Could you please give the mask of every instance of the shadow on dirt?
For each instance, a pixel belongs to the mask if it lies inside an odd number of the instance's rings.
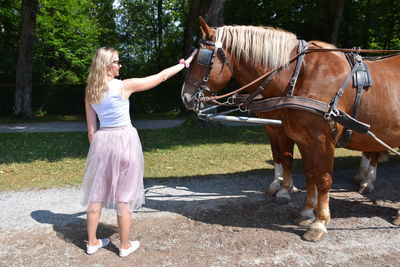
[[[255,170],[247,172],[222,175],[212,175],[197,177],[159,179],[145,179],[146,197],[145,208],[138,211],[138,215],[161,212],[169,212],[182,215],[192,220],[208,224],[244,228],[260,228],[291,233],[300,236],[305,232],[305,228],[298,226],[294,223],[303,205],[305,197],[305,187],[304,176],[300,174],[294,174],[294,183],[301,191],[291,195],[292,201],[285,205],[281,205],[275,202],[275,198],[265,194],[265,190],[273,179],[273,171]],[[357,194],[358,186],[350,183],[356,171],[356,169],[335,171],[330,200],[331,218],[336,219],[365,218],[378,217],[387,222],[391,222],[398,206],[398,194],[400,186],[396,168],[386,167],[379,170],[374,192],[366,195]],[[32,218],[43,224],[51,224],[58,237],[85,250],[86,230],[86,219],[80,218],[85,212],[70,214],[59,214],[46,210],[38,210],[31,213]],[[119,231],[116,226],[105,224],[100,224],[98,230],[98,237],[110,236]],[[356,230],[374,228],[382,228],[378,225],[371,226],[347,224],[334,229],[338,230]],[[119,249],[109,245],[108,249],[115,252]],[[386,224],[383,228],[393,228]]]
[[[172,188],[177,190],[177,194],[170,195],[148,196],[145,207],[159,211],[166,211],[183,215],[194,220],[210,224],[216,224],[224,226],[256,228],[263,228],[294,233],[301,236],[305,229],[294,224],[303,205],[305,197],[305,187],[304,176],[300,174],[294,174],[294,182],[302,191],[291,195],[292,201],[285,205],[275,203],[274,197],[268,196],[264,193],[267,187],[272,182],[273,172],[262,178],[259,174],[254,176],[245,173],[226,175],[220,175],[198,178],[181,178],[162,180],[150,179],[146,181],[146,188],[151,188],[155,186]],[[391,167],[382,167],[379,171],[374,192],[363,195],[357,193],[358,185],[352,184],[352,179],[356,172],[356,169],[335,171],[330,200],[331,218],[364,218],[379,217],[385,221],[391,222],[397,210],[398,194],[400,187],[400,181],[397,174],[397,168]],[[360,226],[354,227],[350,225],[346,230],[358,230]]]
[[[73,214],[54,213],[48,210],[38,210],[31,213],[31,217],[41,224],[49,224],[53,226],[53,229],[58,237],[66,242],[71,243],[85,251],[86,251],[86,244],[85,240],[87,240],[86,219],[79,218],[87,212],[81,212]],[[97,233],[99,238],[103,237],[107,237],[112,235],[118,232],[118,228],[116,226],[100,223],[98,227]],[[118,252],[118,248],[112,244],[105,248],[114,252]]]

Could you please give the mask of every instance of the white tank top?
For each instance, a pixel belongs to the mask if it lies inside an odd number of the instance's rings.
[[[114,79],[108,83],[108,87],[105,93],[101,102],[96,104],[91,104],[97,115],[99,119],[100,123],[100,127],[114,127],[123,126],[131,124],[130,116],[129,111],[129,100],[124,98],[123,97],[123,81],[116,79]]]

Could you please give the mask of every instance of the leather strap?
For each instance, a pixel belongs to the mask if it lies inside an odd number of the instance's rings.
[[[351,66],[355,64],[360,64],[358,69],[353,76],[354,85],[357,90],[352,112],[352,117],[356,119],[361,101],[362,96],[363,88],[368,87],[372,85],[368,68],[362,60],[362,58],[360,55],[350,54],[345,54]],[[344,129],[344,133],[341,139],[337,141],[336,147],[345,147],[350,140],[353,132],[351,129]]]
[[[297,81],[304,59],[308,45],[306,41],[304,40],[300,40],[299,43],[298,52],[299,56],[297,59],[295,70],[289,83],[289,86],[287,94],[288,95],[292,96],[294,92],[295,84],[296,86]]]
[[[286,96],[284,97],[278,97],[261,100],[257,101],[253,101],[248,107],[249,110],[255,112],[265,112],[285,108],[291,109],[308,111],[318,115],[323,115],[329,112],[330,108],[329,104],[325,103],[321,101],[305,97],[295,96]],[[338,113],[336,116],[332,116],[331,119],[341,124],[347,128],[364,134],[368,132],[370,127],[369,125],[361,122],[353,118],[345,112],[337,108]]]

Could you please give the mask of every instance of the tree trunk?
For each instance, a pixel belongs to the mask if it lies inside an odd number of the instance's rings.
[[[370,34],[369,33],[369,28],[372,24],[371,25],[372,13],[372,5],[371,0],[367,0],[366,2],[365,13],[365,18],[363,27],[363,31],[362,42],[363,46],[362,47],[367,49],[368,47]]]
[[[163,7],[162,9],[163,1],[161,0],[157,0],[157,61],[158,69],[161,70],[161,64],[162,60],[161,59],[162,55],[163,43]]]
[[[337,38],[339,30],[340,23],[342,18],[344,7],[344,0],[326,0],[325,3],[325,7],[327,35],[327,41],[332,42],[330,43],[336,44],[337,42]]]
[[[204,17],[207,22],[210,26],[215,27],[223,25],[223,6],[226,0],[190,0],[189,5],[189,12],[184,31],[184,37],[183,48],[182,53],[184,57],[188,57],[191,53],[193,49],[193,45],[195,38],[198,34],[200,30],[199,28],[198,17],[200,16]]]
[[[16,86],[14,108],[14,115],[20,117],[29,118],[29,119],[33,118],[32,101],[32,72],[33,64],[34,46],[35,36],[36,16],[38,5],[37,0],[23,0],[22,5],[20,31],[20,35],[18,45],[18,57],[16,71]]]
[[[218,27],[223,25],[223,7],[226,0],[212,0],[208,7],[205,11],[204,17],[209,26],[214,27]]]

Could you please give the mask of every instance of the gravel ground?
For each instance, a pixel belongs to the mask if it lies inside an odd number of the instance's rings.
[[[272,176],[262,177],[250,176],[246,173],[175,179],[145,180],[146,192],[146,205],[134,214],[131,238],[141,240],[142,245],[137,252],[123,259],[117,256],[118,236],[114,211],[103,211],[98,237],[111,236],[112,244],[91,256],[85,255],[85,212],[79,204],[79,188],[67,188],[36,191],[12,191],[0,193],[0,237],[2,241],[0,252],[0,266],[182,266],[399,266],[400,238],[399,227],[392,225],[391,220],[399,208],[398,199],[400,181],[397,168],[385,165],[379,168],[375,192],[365,196],[356,193],[357,186],[349,183],[356,170],[339,171],[335,172],[330,204],[332,217],[327,236],[321,242],[311,243],[301,239],[305,229],[294,224],[305,197],[304,190],[292,195],[293,199],[288,205],[280,205],[274,202],[274,198],[265,195],[264,190],[272,180]],[[304,179],[300,173],[295,178],[296,185],[304,189]]]

